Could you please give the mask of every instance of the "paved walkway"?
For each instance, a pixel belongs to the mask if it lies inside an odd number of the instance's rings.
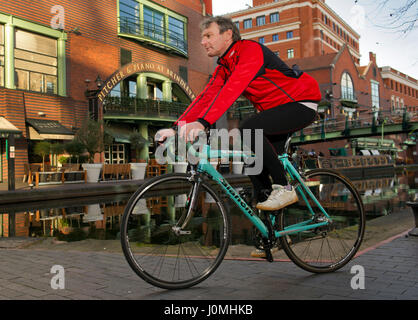
[[[129,267],[122,255],[118,253],[64,251],[33,249],[16,249],[25,239],[15,239],[3,240],[0,244],[0,299],[28,299],[45,300],[52,299],[77,300],[82,299],[105,300],[151,299],[176,300],[248,300],[292,300],[319,299],[370,300],[391,299],[418,300],[418,238],[408,236],[405,232],[365,251],[341,270],[331,274],[315,275],[306,272],[289,262],[242,261],[232,260],[223,261],[220,267],[209,279],[194,287],[186,290],[170,291],[155,288],[138,278]],[[65,289],[51,289],[51,279],[56,275],[51,273],[51,268],[55,265],[63,266],[65,274]],[[364,289],[352,289],[351,284],[353,277],[359,274],[355,266],[361,266],[365,273]]]

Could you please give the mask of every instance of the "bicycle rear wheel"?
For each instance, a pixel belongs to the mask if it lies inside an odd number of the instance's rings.
[[[121,241],[124,254],[130,266],[141,278],[155,286],[167,289],[178,289],[190,287],[204,280],[215,271],[221,262],[227,250],[230,238],[230,226],[225,207],[215,191],[207,184],[202,182],[197,193],[193,217],[183,229],[175,228],[183,226],[186,217],[193,190],[196,186],[196,182],[192,181],[188,174],[169,174],[152,179],[141,186],[131,198],[126,206],[121,225]]]
[[[281,245],[288,256],[294,263],[305,270],[315,273],[332,272],[342,267],[351,260],[360,247],[363,238],[365,227],[365,215],[361,198],[355,188],[349,180],[333,170],[317,169],[307,172],[305,183],[331,218],[333,223],[313,229],[286,235],[280,238]],[[323,221],[324,216],[314,201],[307,197],[309,204],[315,214],[312,216],[300,193],[301,187],[299,183],[296,186],[299,202],[282,210],[279,219],[279,230],[281,231],[294,224],[308,221],[313,219],[312,223],[318,223]]]

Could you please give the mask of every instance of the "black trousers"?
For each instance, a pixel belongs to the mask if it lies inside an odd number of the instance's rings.
[[[254,194],[258,201],[262,201],[264,197],[261,192],[266,189],[271,189],[273,184],[287,185],[287,181],[283,166],[277,156],[284,152],[285,143],[289,135],[309,125],[316,119],[317,115],[316,111],[297,102],[293,102],[263,111],[249,118],[242,123],[240,127],[241,131],[244,129],[251,129],[251,146],[246,146],[255,152],[255,144],[261,141],[255,141],[254,129],[263,129],[263,167],[262,172],[258,175],[251,175],[249,176],[253,184],[255,193]]]

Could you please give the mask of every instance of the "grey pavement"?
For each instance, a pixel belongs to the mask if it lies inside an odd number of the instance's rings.
[[[37,249],[17,249],[19,243],[12,239],[3,243],[0,247],[0,299],[17,300],[312,300],[418,300],[418,238],[403,235],[381,244],[374,248],[361,254],[347,265],[335,273],[318,275],[311,274],[299,268],[291,262],[278,262],[230,260],[223,261],[220,267],[210,278],[194,287],[183,290],[169,291],[153,287],[136,276],[120,253],[64,251]],[[51,282],[56,274],[50,272],[53,265],[59,265],[64,268],[65,282],[65,289],[52,289]],[[363,267],[365,276],[364,289],[353,289],[351,283],[357,274],[357,266]]]

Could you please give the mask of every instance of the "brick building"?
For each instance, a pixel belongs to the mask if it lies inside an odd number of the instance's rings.
[[[132,159],[127,135],[134,130],[139,130],[145,138],[152,137],[155,131],[171,122],[206,84],[213,67],[200,45],[200,33],[193,32],[205,15],[212,14],[211,0],[178,0],[174,1],[154,0],[116,0],[101,2],[85,0],[63,0],[58,4],[49,0],[29,1],[18,0],[14,1],[0,0],[0,148],[1,152],[0,171],[0,180],[7,179],[6,145],[9,132],[18,133],[16,140],[16,177],[22,177],[25,164],[33,157],[33,145],[40,140],[59,142],[72,139],[75,130],[87,116],[99,112],[86,99],[86,90],[102,90],[104,119],[110,122],[114,137],[114,146],[109,146],[104,159],[109,162],[127,162]]]
[[[389,67],[379,68],[376,62],[376,54],[369,52],[369,62],[364,67],[360,65],[359,35],[322,0],[253,0],[253,7],[228,14],[239,28],[243,38],[259,42],[268,47],[290,66],[297,64],[300,69],[314,77],[319,83],[322,95],[322,100],[319,106],[319,114],[328,124],[350,122],[368,122],[382,123],[383,119],[401,115],[406,110],[409,116],[416,114],[418,104],[416,80]],[[329,156],[329,149],[345,149],[349,155],[359,151],[361,147],[356,139],[344,139],[304,145],[307,150],[313,149],[317,152]],[[385,136],[385,143],[390,144],[390,148],[383,148],[402,158],[414,159],[413,150],[401,151],[404,141],[408,139],[407,133],[395,136]],[[377,136],[365,139],[376,144],[383,139]],[[411,154],[409,158],[405,153]]]
[[[388,89],[391,103],[391,110],[396,112],[405,109],[412,113],[418,113],[418,106],[417,102],[418,96],[418,80],[415,79],[407,75],[388,66],[386,66],[379,69],[383,77],[386,88]]]
[[[232,13],[227,15],[237,24],[244,39],[250,39],[263,43],[284,60],[292,58],[303,58],[338,52],[346,44],[356,63],[360,62],[359,43],[359,35],[322,0],[290,0],[286,1],[264,0],[253,0],[253,7],[248,9]]]

